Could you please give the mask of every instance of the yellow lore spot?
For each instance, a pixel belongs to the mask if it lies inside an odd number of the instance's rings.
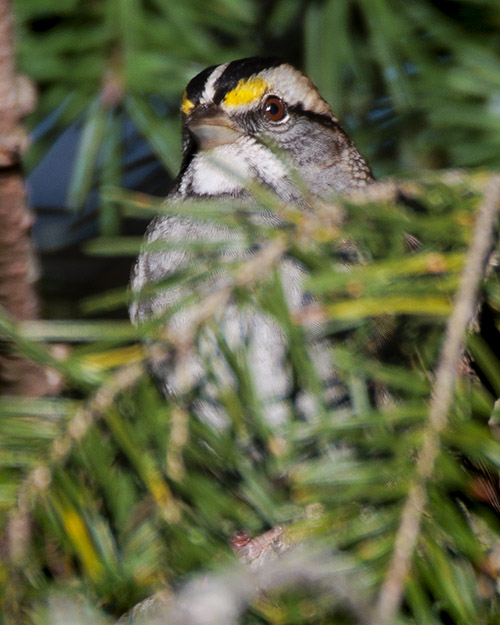
[[[228,106],[233,106],[235,107],[245,105],[260,99],[265,94],[268,89],[268,85],[266,81],[259,77],[251,77],[247,79],[241,79],[238,83],[236,87],[227,93],[224,99],[224,104]]]
[[[190,100],[189,100],[187,96],[186,91],[185,90],[182,96],[181,107],[181,109],[182,113],[186,115],[194,108],[194,103]]]

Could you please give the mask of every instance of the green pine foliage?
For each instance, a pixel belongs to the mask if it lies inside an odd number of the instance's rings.
[[[179,163],[178,101],[187,80],[203,67],[246,55],[279,54],[301,64],[320,87],[379,174],[412,172],[397,194],[390,187],[337,199],[306,214],[282,205],[257,188],[257,201],[281,214],[291,226],[278,232],[248,223],[216,205],[189,205],[182,209],[194,219],[225,221],[252,243],[266,241],[262,265],[237,262],[230,266],[231,289],[207,303],[194,288],[217,263],[197,264],[172,277],[171,284],[188,284],[192,293],[182,305],[200,309],[188,343],[197,351],[208,334],[217,340],[218,353],[237,380],[232,389],[220,389],[219,398],[229,420],[221,430],[193,417],[191,408],[202,390],[195,387],[167,401],[159,394],[148,372],[143,338],[160,337],[159,356],[176,349],[175,337],[165,336],[163,319],[137,331],[126,321],[95,320],[128,301],[125,287],[82,301],[82,314],[92,313],[93,320],[38,321],[17,325],[0,310],[0,333],[31,358],[52,368],[65,382],[61,397],[40,399],[0,398],[0,612],[5,623],[110,622],[162,587],[173,593],[201,573],[226,571],[235,565],[229,539],[242,528],[253,537],[281,524],[297,544],[320,548],[341,584],[326,592],[321,584],[254,597],[240,619],[245,623],[370,623],[386,581],[405,507],[415,488],[422,487],[426,497],[414,545],[409,546],[410,572],[401,582],[404,595],[395,624],[497,624],[500,619],[498,542],[500,518],[485,502],[481,468],[498,477],[500,453],[494,405],[500,391],[498,347],[471,328],[466,344],[478,375],[461,374],[444,426],[436,431],[429,417],[440,354],[479,212],[500,159],[498,101],[500,9],[494,0],[471,2],[373,0],[277,1],[271,2],[216,0],[208,6],[197,0],[109,0],[94,2],[15,1],[20,65],[40,85],[40,104],[31,124],[53,114],[53,122],[27,158],[31,167],[64,129],[77,119],[82,128],[67,207],[78,210],[95,184],[100,190],[101,237],[86,244],[88,254],[136,255],[141,241],[120,235],[124,218],[171,210],[157,199],[121,190],[124,111],[131,118],[172,176]],[[217,315],[229,296],[268,313],[281,326],[288,342],[288,366],[297,388],[313,395],[318,405],[314,418],[303,420],[289,397],[287,425],[272,429],[262,417],[263,408],[253,387],[246,350],[233,350],[218,332]],[[351,408],[329,407],[306,346],[310,323],[332,341],[332,358],[351,392]],[[308,268],[307,288],[316,299],[302,319],[295,318],[286,305],[277,264],[285,252]],[[492,268],[480,287],[481,302],[493,329],[500,330],[500,287]],[[360,262],[346,272],[338,261],[346,240],[355,242]],[[433,461],[422,470],[418,462],[428,439],[436,434]],[[466,166],[464,171],[426,173],[422,170]],[[211,248],[200,243],[198,251],[211,260]],[[408,246],[408,234],[422,242],[415,250]],[[389,393],[391,401],[373,401],[380,393]],[[49,346],[60,343],[70,347],[61,353]],[[206,372],[210,377],[214,363],[207,357]]]

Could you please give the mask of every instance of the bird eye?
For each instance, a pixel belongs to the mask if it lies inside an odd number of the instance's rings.
[[[285,103],[277,96],[270,96],[266,98],[263,104],[263,113],[268,120],[275,122],[282,121],[285,117],[287,112]]]

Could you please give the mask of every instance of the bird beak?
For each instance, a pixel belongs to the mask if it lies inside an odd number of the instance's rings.
[[[193,111],[186,119],[186,124],[189,131],[196,141],[201,149],[208,149],[234,142],[242,134],[226,114],[218,108],[213,106],[207,107],[200,106]]]

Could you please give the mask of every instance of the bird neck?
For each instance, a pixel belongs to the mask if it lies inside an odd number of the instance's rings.
[[[251,137],[242,137],[239,141],[229,144],[221,145],[209,150],[200,150],[194,153],[178,182],[177,194],[183,197],[216,197],[220,196],[239,197],[247,196],[252,183],[258,182],[274,190],[282,199],[291,200],[297,198],[297,190],[293,184],[288,173],[286,165],[280,161],[278,157]]]

